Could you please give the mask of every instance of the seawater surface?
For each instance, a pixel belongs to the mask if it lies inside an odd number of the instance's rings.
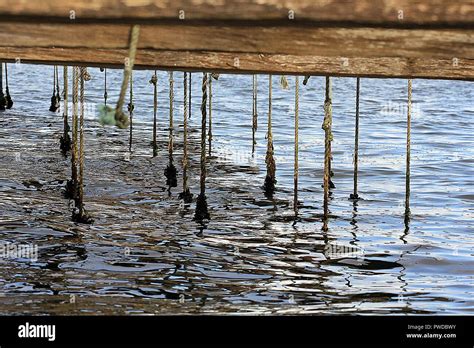
[[[63,114],[48,112],[52,90],[53,67],[10,64],[9,73],[10,91],[15,103],[13,109],[0,113],[0,244],[37,245],[39,258],[0,257],[0,314],[132,314],[155,313],[352,314],[474,314],[474,187],[474,91],[472,82],[414,80],[411,161],[411,220],[404,224],[407,80],[395,79],[362,79],[360,107],[359,194],[363,199],[355,203],[347,198],[352,191],[355,106],[355,78],[333,78],[333,183],[328,231],[322,231],[322,188],[324,141],[323,122],[324,77],[312,77],[306,86],[300,85],[299,174],[299,218],[293,214],[294,77],[288,77],[290,89],[281,89],[278,75],[273,78],[273,133],[277,171],[277,191],[271,200],[261,191],[265,176],[266,129],[268,106],[268,76],[258,75],[258,124],[256,153],[252,156],[252,76],[223,75],[213,83],[212,156],[207,159],[207,197],[211,218],[204,226],[192,220],[196,203],[185,205],[178,198],[182,183],[183,95],[183,72],[174,72],[174,162],[178,170],[178,187],[168,190],[163,172],[167,164],[167,129],[169,122],[168,73],[158,73],[158,157],[152,158],[153,87],[149,82],[152,71],[134,71],[134,152],[128,153],[128,131],[98,124],[96,107],[103,102],[103,72],[91,67],[92,80],[86,83],[85,205],[95,221],[91,226],[71,223],[71,205],[63,196],[65,182],[70,176],[70,157],[64,157],[59,150]],[[201,73],[193,73],[192,110],[190,121],[190,186],[195,198],[199,191]],[[110,105],[117,100],[122,75],[120,70],[108,70],[108,92]]]

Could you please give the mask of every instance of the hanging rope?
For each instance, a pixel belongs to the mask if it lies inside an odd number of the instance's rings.
[[[104,68],[104,104],[107,105],[107,100],[108,96],[107,89],[107,68]]]
[[[156,157],[158,148],[157,147],[157,72],[155,69],[155,72],[151,79],[150,79],[149,83],[153,84],[154,88],[153,110],[154,114],[153,119],[153,138],[152,142],[153,152],[153,157]]]
[[[299,77],[295,75],[295,127],[294,132],[295,142],[294,165],[294,211],[296,216],[298,213],[298,181],[299,169],[298,165],[299,145],[298,132],[299,134]]]
[[[132,151],[133,133],[133,113],[134,109],[133,98],[133,71],[131,71],[130,74],[130,87],[129,91],[130,95],[130,100],[128,106],[128,110],[130,119],[129,132],[129,149],[130,153]]]
[[[74,77],[73,90],[73,140],[73,154],[72,158],[73,164],[72,176],[74,185],[74,193],[73,197],[76,201],[78,192],[77,187],[77,167],[78,167],[77,163],[79,155],[78,150],[78,133],[79,123],[78,112],[79,90],[79,67],[74,67],[74,74],[73,79]]]
[[[129,45],[129,54],[127,62],[125,65],[123,79],[119,99],[116,106],[115,115],[115,121],[117,126],[122,129],[126,128],[129,124],[129,120],[126,114],[122,110],[125,98],[125,94],[127,89],[130,76],[134,65],[137,47],[139,37],[140,27],[139,25],[134,25],[131,30]]]
[[[73,67],[73,76],[72,99],[73,103],[72,124],[72,141],[71,164],[71,180],[68,180],[66,186],[65,197],[74,200],[76,206],[77,204],[78,195],[77,178],[77,170],[78,148],[78,98],[79,78],[78,67]]]
[[[85,67],[80,67],[80,110],[79,133],[79,160],[78,183],[78,197],[75,211],[73,213],[73,221],[81,223],[92,223],[92,219],[88,216],[86,210],[84,206],[84,159],[85,142],[84,135],[84,115],[85,109],[84,100],[85,102],[84,93],[84,81],[89,80],[90,78]]]
[[[190,71],[189,76],[189,113],[189,120],[191,117],[191,112],[192,96],[192,74]]]
[[[60,111],[59,110],[59,106],[60,108],[58,97],[56,93],[57,75],[57,68],[58,67],[54,66],[53,71],[53,91],[51,99],[51,104],[49,110],[49,111],[54,112]]]
[[[5,63],[5,73],[6,91],[6,97],[5,95],[6,103],[6,109],[11,109],[13,105],[13,102],[9,91],[8,76],[8,72],[7,63]]]
[[[79,133],[79,155],[78,160],[79,160],[78,183],[78,205],[76,206],[79,210],[79,216],[82,216],[84,212],[83,201],[83,178],[84,156],[84,136],[83,132],[84,128],[84,69],[82,66],[80,69],[80,100],[79,98],[80,106]]]
[[[268,122],[267,145],[267,149],[265,161],[267,168],[267,172],[264,185],[264,190],[266,195],[271,195],[274,193],[276,181],[275,175],[276,171],[276,166],[274,158],[274,153],[272,131],[272,122],[271,118],[272,106],[272,75],[269,75],[269,99]]]
[[[209,94],[209,132],[208,136],[209,150],[208,148],[209,153],[209,157],[211,156],[212,136],[213,138],[212,131],[212,81],[214,76],[211,73],[211,79],[210,77],[208,82]]]
[[[71,150],[71,139],[69,135],[70,128],[68,122],[68,67],[64,65],[63,72],[64,84],[63,99],[64,103],[63,110],[63,134],[60,139],[60,148],[64,154],[65,153]]]
[[[108,96],[107,87],[107,69],[101,67],[99,71],[104,72],[104,103],[103,105],[99,105],[98,110],[99,108],[99,123],[104,126],[105,125],[116,125],[115,113],[115,109],[107,105]]]
[[[253,155],[255,151],[256,141],[257,121],[258,118],[257,113],[257,75],[253,74],[253,98],[252,119],[253,119],[252,126],[252,155]]]
[[[201,125],[201,154],[200,163],[201,167],[200,182],[200,193],[198,197],[197,196],[196,209],[194,219],[200,221],[211,218],[210,217],[208,210],[207,202],[205,192],[206,168],[206,111],[207,94],[208,74],[203,72],[202,89],[202,95],[201,112],[202,116]]]
[[[173,130],[174,122],[173,118],[174,108],[173,109],[174,103],[174,87],[173,72],[170,72],[169,79],[169,132],[169,143],[168,150],[170,159],[173,155]]]
[[[408,94],[407,117],[407,129],[406,152],[406,184],[405,207],[405,222],[408,222],[410,213],[410,171],[410,166],[411,144],[411,125],[412,103],[412,79],[408,79]]]
[[[360,79],[361,78],[357,77],[356,92],[356,110],[355,129],[355,133],[354,156],[354,171],[353,192],[350,196],[350,199],[359,199],[357,186],[358,182],[358,154],[359,132],[359,110],[360,88]]]
[[[188,136],[187,132],[188,110],[188,95],[187,91],[188,89],[187,74],[188,73],[184,72],[183,84],[184,98],[183,103],[184,107],[183,122],[184,133],[183,144],[183,162],[182,160],[183,168],[183,192],[179,194],[179,198],[182,199],[186,203],[192,203],[192,195],[190,192],[188,184],[188,178],[187,174],[188,168],[188,159],[187,146]]]
[[[282,88],[283,89],[288,89],[289,87],[288,81],[285,75],[282,75],[280,78],[280,85]]]
[[[4,95],[3,90],[3,63],[0,62],[0,111],[4,111],[6,107],[7,102]]]
[[[331,126],[332,124],[332,99],[331,82],[330,77],[326,76],[326,94],[324,106],[325,115],[323,123],[322,128],[325,132],[325,144],[324,167],[324,181],[323,185],[324,191],[324,219],[327,219],[329,211],[328,210],[329,193],[330,181],[330,164],[331,152],[330,143],[332,140]]]
[[[212,90],[212,80],[214,79],[217,81],[219,77],[219,73],[211,73],[210,76],[208,83],[209,91],[209,133],[208,137],[209,145],[209,156],[211,156],[212,138],[213,140],[212,127],[212,99],[213,95]]]
[[[166,179],[166,183],[169,187],[169,188],[177,186],[177,170],[173,162],[173,115],[174,89],[173,72],[170,72],[169,86],[170,114],[169,118],[170,122],[169,127],[169,142],[168,144],[169,162],[164,172]]]
[[[56,90],[56,98],[58,105],[58,112],[59,110],[61,98],[60,95],[59,81],[59,77],[58,66],[55,66],[56,82],[55,80]]]

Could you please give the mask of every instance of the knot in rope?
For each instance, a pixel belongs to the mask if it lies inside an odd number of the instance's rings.
[[[82,68],[84,69],[83,71],[83,75],[84,81],[89,81],[91,80],[91,76],[87,69],[88,68]]]
[[[156,74],[154,74],[149,81],[150,84],[156,85],[157,83],[157,78]]]

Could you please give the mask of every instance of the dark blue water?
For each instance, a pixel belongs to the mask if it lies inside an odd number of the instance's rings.
[[[311,77],[307,86],[300,85],[299,186],[300,215],[295,225],[293,212],[294,78],[288,76],[289,90],[281,88],[278,75],[273,78],[273,133],[278,186],[273,200],[265,197],[261,188],[265,177],[266,125],[268,105],[268,76],[258,75],[258,124],[256,153],[252,157],[252,76],[223,75],[213,83],[213,154],[208,160],[207,196],[211,219],[204,227],[192,220],[196,203],[185,205],[177,198],[182,186],[183,73],[174,72],[175,163],[178,170],[178,186],[168,194],[163,171],[167,164],[167,129],[169,122],[168,73],[158,72],[159,156],[151,158],[153,103],[152,71],[134,71],[134,152],[128,153],[128,130],[100,126],[96,109],[103,101],[103,72],[89,68],[93,80],[86,83],[86,139],[85,206],[96,221],[91,226],[71,223],[71,208],[61,194],[70,175],[70,158],[64,158],[59,151],[59,138],[62,133],[62,115],[49,112],[53,67],[11,64],[9,70],[10,88],[15,104],[13,109],[0,113],[0,243],[29,244],[38,246],[38,259],[0,257],[0,313],[71,313],[75,314],[182,313],[380,313],[472,314],[474,310],[474,188],[474,91],[472,82],[423,80],[413,80],[413,96],[411,182],[411,220],[404,224],[407,80],[395,79],[362,79],[360,107],[359,194],[364,199],[355,203],[347,199],[352,190],[355,106],[355,78],[333,78],[333,180],[336,186],[331,195],[329,231],[322,231],[322,188],[324,141],[323,121],[324,77]],[[190,127],[191,193],[199,194],[199,161],[201,73],[194,73]],[[109,104],[116,102],[121,81],[121,71],[108,70]]]

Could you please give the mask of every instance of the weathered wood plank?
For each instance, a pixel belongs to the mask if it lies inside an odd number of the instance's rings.
[[[135,69],[157,69],[192,71],[212,71],[226,73],[264,73],[310,75],[354,76],[375,77],[457,79],[474,80],[474,59],[441,59],[385,57],[379,58],[343,58],[311,56],[273,55],[246,53],[235,54],[222,52],[194,51],[159,51],[147,49],[142,49],[137,52]],[[12,62],[27,63],[82,65],[121,68],[127,53],[127,49],[39,48],[0,47],[0,57]]]
[[[141,26],[138,48],[143,49],[186,51],[205,51],[264,54],[312,55],[334,57],[378,57],[431,58],[449,59],[456,58],[474,58],[474,30],[448,29],[441,30],[427,29],[416,30],[385,28],[341,28],[333,27],[317,28],[302,26],[283,27],[239,26],[216,26],[155,24]],[[76,47],[121,49],[127,48],[130,26],[121,24],[46,24],[0,23],[0,46],[35,47],[51,47],[72,48]]]
[[[472,0],[311,0],[202,0],[39,0],[0,0],[0,17],[4,19],[21,18],[28,20],[54,19],[68,21],[70,17],[70,11],[74,11],[76,20],[94,19],[98,20],[115,19],[127,19],[135,22],[143,20],[159,20],[180,21],[180,15],[184,15],[185,20],[226,21],[277,21],[282,24],[291,25],[290,16],[294,14],[294,21],[308,21],[316,25],[327,23],[346,23],[346,25],[393,25],[400,26],[427,25],[439,27],[454,26],[471,26],[474,21],[474,4]],[[404,18],[400,17],[402,10]]]

